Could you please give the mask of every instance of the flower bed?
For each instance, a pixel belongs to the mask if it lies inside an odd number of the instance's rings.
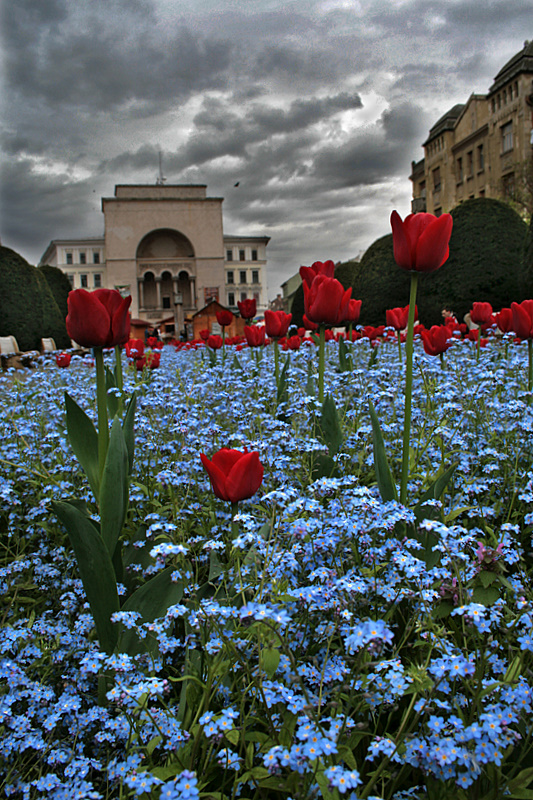
[[[340,798],[477,798],[526,797],[531,790],[532,617],[531,612],[532,412],[527,393],[528,346],[491,339],[479,354],[475,342],[455,340],[444,363],[427,355],[415,339],[408,503],[383,502],[378,491],[369,398],[375,406],[394,480],[398,481],[402,459],[404,368],[394,341],[373,348],[363,339],[343,346],[352,362],[348,371],[336,341],[325,342],[325,405],[318,404],[314,392],[317,353],[313,346],[278,355],[281,377],[275,385],[273,349],[237,351],[230,345],[214,363],[205,351],[163,349],[159,369],[141,373],[124,363],[124,395],[138,391],[130,500],[122,535],[125,570],[119,585],[122,607],[113,617],[121,635],[115,653],[101,651],[70,542],[53,509],[58,501],[75,499],[97,521],[95,498],[67,440],[64,390],[97,421],[93,369],[86,359],[73,358],[67,370],[48,362],[19,381],[11,375],[1,380],[0,514],[2,603],[0,674],[1,792],[14,798]],[[215,495],[200,460],[224,447],[257,452],[265,472],[259,492],[236,508]],[[143,583],[171,567],[173,601],[162,616],[122,609],[125,602]],[[448,471],[442,493],[426,490]]]

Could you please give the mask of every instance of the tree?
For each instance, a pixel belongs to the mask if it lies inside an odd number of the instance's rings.
[[[66,318],[68,311],[67,299],[72,287],[68,278],[62,270],[56,267],[49,265],[42,265],[37,269],[42,273],[46,280],[58,307],[63,317]]]

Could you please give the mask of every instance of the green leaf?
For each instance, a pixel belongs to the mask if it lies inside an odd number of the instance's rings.
[[[513,798],[528,800],[528,798],[533,798],[533,791],[527,788],[533,780],[533,767],[522,770],[513,780],[512,778],[507,787],[510,792],[509,796]]]
[[[105,370],[106,388],[107,407],[110,418],[114,418],[117,414],[119,409],[119,401],[115,391],[117,385],[116,382],[115,376],[111,370],[106,366]]]
[[[316,395],[316,389],[314,375],[314,368],[312,359],[309,359],[308,364],[306,386],[306,395],[313,397]]]
[[[232,366],[233,370],[239,370],[243,373],[243,369],[236,355],[234,355],[233,362]]]
[[[224,734],[227,740],[236,747],[239,743],[240,739],[240,735],[239,731],[235,729],[232,729],[225,732]]]
[[[498,577],[495,573],[484,570],[479,573],[478,577],[482,585],[486,588],[492,584]]]
[[[424,504],[431,500],[438,500],[444,492],[458,465],[458,462],[453,464],[436,479],[424,493],[418,501],[413,510],[417,522],[421,521],[425,518],[432,518],[429,515],[433,509],[424,509]]]
[[[164,615],[169,607],[180,602],[183,596],[183,582],[172,582],[171,577],[176,568],[171,566],[156,575],[136,590],[127,600],[122,607],[122,611],[135,611],[140,613],[142,623],[151,622],[155,619]],[[121,632],[117,650],[131,655],[135,655],[146,650],[153,653],[157,652],[158,646],[157,639],[153,636],[149,635],[141,641],[133,629],[126,629]]]
[[[66,391],[65,394],[65,402],[68,437],[72,448],[81,466],[86,474],[94,496],[98,501],[100,484],[98,453],[98,436],[94,424],[87,415],[70,396]]]
[[[492,586],[485,588],[481,586],[476,586],[474,589],[472,598],[474,602],[489,606],[495,603],[500,598],[500,594],[497,588]]]
[[[134,392],[131,398],[126,411],[122,425],[122,428],[128,453],[128,457],[129,475],[131,476],[133,470],[134,452],[135,447],[134,436],[134,425],[136,406],[136,393]]]
[[[335,403],[332,397],[328,394],[323,403],[321,417],[321,432],[324,443],[327,445],[330,457],[337,454],[343,442],[343,436],[338,413]]]
[[[374,463],[378,488],[383,502],[388,502],[398,499],[397,491],[388,462],[381,430],[378,418],[371,400],[369,400],[369,405],[373,434]]]
[[[121,424],[119,418],[115,417],[111,429],[107,454],[100,487],[100,503],[101,534],[111,556],[114,552],[123,526],[128,504],[128,454]]]
[[[277,388],[277,405],[288,402],[288,396],[287,392],[288,384],[288,379],[287,379],[290,361],[288,356],[281,371]]]
[[[279,665],[280,659],[280,653],[278,649],[274,648],[264,648],[261,653],[262,665],[264,670],[270,679],[273,677]]]
[[[348,357],[347,353],[347,349],[344,337],[340,337],[339,340],[338,354],[339,356],[339,367],[341,372],[345,372],[352,371],[352,365],[351,358]]]
[[[215,580],[223,573],[224,569],[222,562],[220,560],[216,551],[212,550],[209,556],[209,572],[208,581],[211,582]]]
[[[89,602],[101,647],[108,655],[114,651],[118,636],[118,629],[110,620],[111,615],[120,609],[115,576],[110,554],[100,534],[92,521],[75,506],[67,502],[53,502],[53,508],[60,521],[66,529],[75,554],[81,579]]]

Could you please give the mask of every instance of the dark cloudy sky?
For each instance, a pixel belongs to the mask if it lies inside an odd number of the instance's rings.
[[[116,183],[154,183],[158,173],[158,149],[163,152],[163,170],[168,183],[207,183],[210,196],[223,196],[224,229],[227,234],[269,235],[269,297],[274,297],[282,281],[314,260],[344,260],[365,250],[379,236],[389,232],[389,215],[394,207],[403,216],[410,211],[410,164],[423,156],[421,145],[431,125],[453,104],[466,101],[472,92],[486,93],[500,67],[533,37],[533,3],[529,0],[111,0],[4,0],[2,6],[2,242],[36,264],[50,239],[103,234],[100,197],[112,195]]]

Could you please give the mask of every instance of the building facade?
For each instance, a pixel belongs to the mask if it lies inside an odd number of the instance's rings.
[[[259,314],[267,307],[267,266],[266,249],[270,237],[241,237],[223,235],[222,198],[207,197],[205,185],[158,185],[116,185],[114,196],[101,199],[104,218],[104,236],[98,239],[52,240],[39,262],[58,267],[67,274],[73,287],[93,290],[100,287],[117,289],[123,294],[132,296],[131,312],[133,318],[142,318],[154,324],[174,313],[178,330],[182,330],[186,320],[214,299],[236,310],[238,300],[255,297]]]
[[[439,119],[431,129],[424,145],[424,159],[412,163],[411,179],[413,186],[412,212],[426,211],[436,215],[447,212],[465,200],[479,197],[512,198],[516,187],[533,158],[533,42],[525,42],[524,47],[498,72],[487,95],[472,94],[466,103],[455,106]]]

